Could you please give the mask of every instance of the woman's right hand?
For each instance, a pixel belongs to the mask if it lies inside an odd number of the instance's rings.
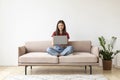
[[[52,39],[52,46],[54,46],[54,41],[53,40],[55,39]]]

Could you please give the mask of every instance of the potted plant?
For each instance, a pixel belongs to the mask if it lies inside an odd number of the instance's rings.
[[[110,43],[107,43],[106,45],[106,41],[104,37],[102,36],[100,37],[98,37],[100,45],[102,48],[99,52],[100,58],[102,59],[103,65],[103,70],[111,70],[112,64],[112,60],[116,54],[120,52],[120,50],[113,51],[114,45],[117,38],[118,37],[113,37],[115,36],[111,37],[111,39]]]

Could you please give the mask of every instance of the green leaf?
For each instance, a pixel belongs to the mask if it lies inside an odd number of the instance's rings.
[[[106,50],[105,46],[106,42],[103,36],[102,36],[98,38],[100,43],[100,44],[104,50],[105,52]]]
[[[114,53],[113,50],[116,40],[118,38],[113,36],[111,37],[111,42],[109,44],[106,44],[105,38],[102,35],[101,37],[98,37],[101,48],[102,47],[102,50],[99,51],[99,54],[100,54],[100,58],[104,59],[104,60],[112,60],[116,54],[120,53],[120,50],[117,50]],[[107,46],[106,46],[107,45]]]

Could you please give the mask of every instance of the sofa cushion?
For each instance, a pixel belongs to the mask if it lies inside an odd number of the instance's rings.
[[[29,41],[25,43],[25,46],[27,50],[27,52],[46,52],[46,50],[48,47],[52,47],[52,45],[51,41]]]
[[[65,62],[71,62],[69,63],[76,62],[97,62],[97,56],[86,52],[74,52],[74,53],[67,56],[61,56],[59,57],[59,61],[60,63]]]
[[[52,56],[47,53],[41,52],[31,52],[26,54],[25,54],[19,57],[19,62],[24,63],[58,63],[58,58],[56,56]]]
[[[69,41],[68,45],[69,45],[73,46],[74,50],[74,52],[91,52],[91,41]]]

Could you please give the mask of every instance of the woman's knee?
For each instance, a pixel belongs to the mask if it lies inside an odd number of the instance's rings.
[[[50,47],[45,50],[48,52],[49,52],[53,49]]]
[[[73,51],[73,47],[72,46],[68,46],[68,49],[71,54]]]
[[[71,50],[73,50],[73,47],[71,46],[66,47]]]

